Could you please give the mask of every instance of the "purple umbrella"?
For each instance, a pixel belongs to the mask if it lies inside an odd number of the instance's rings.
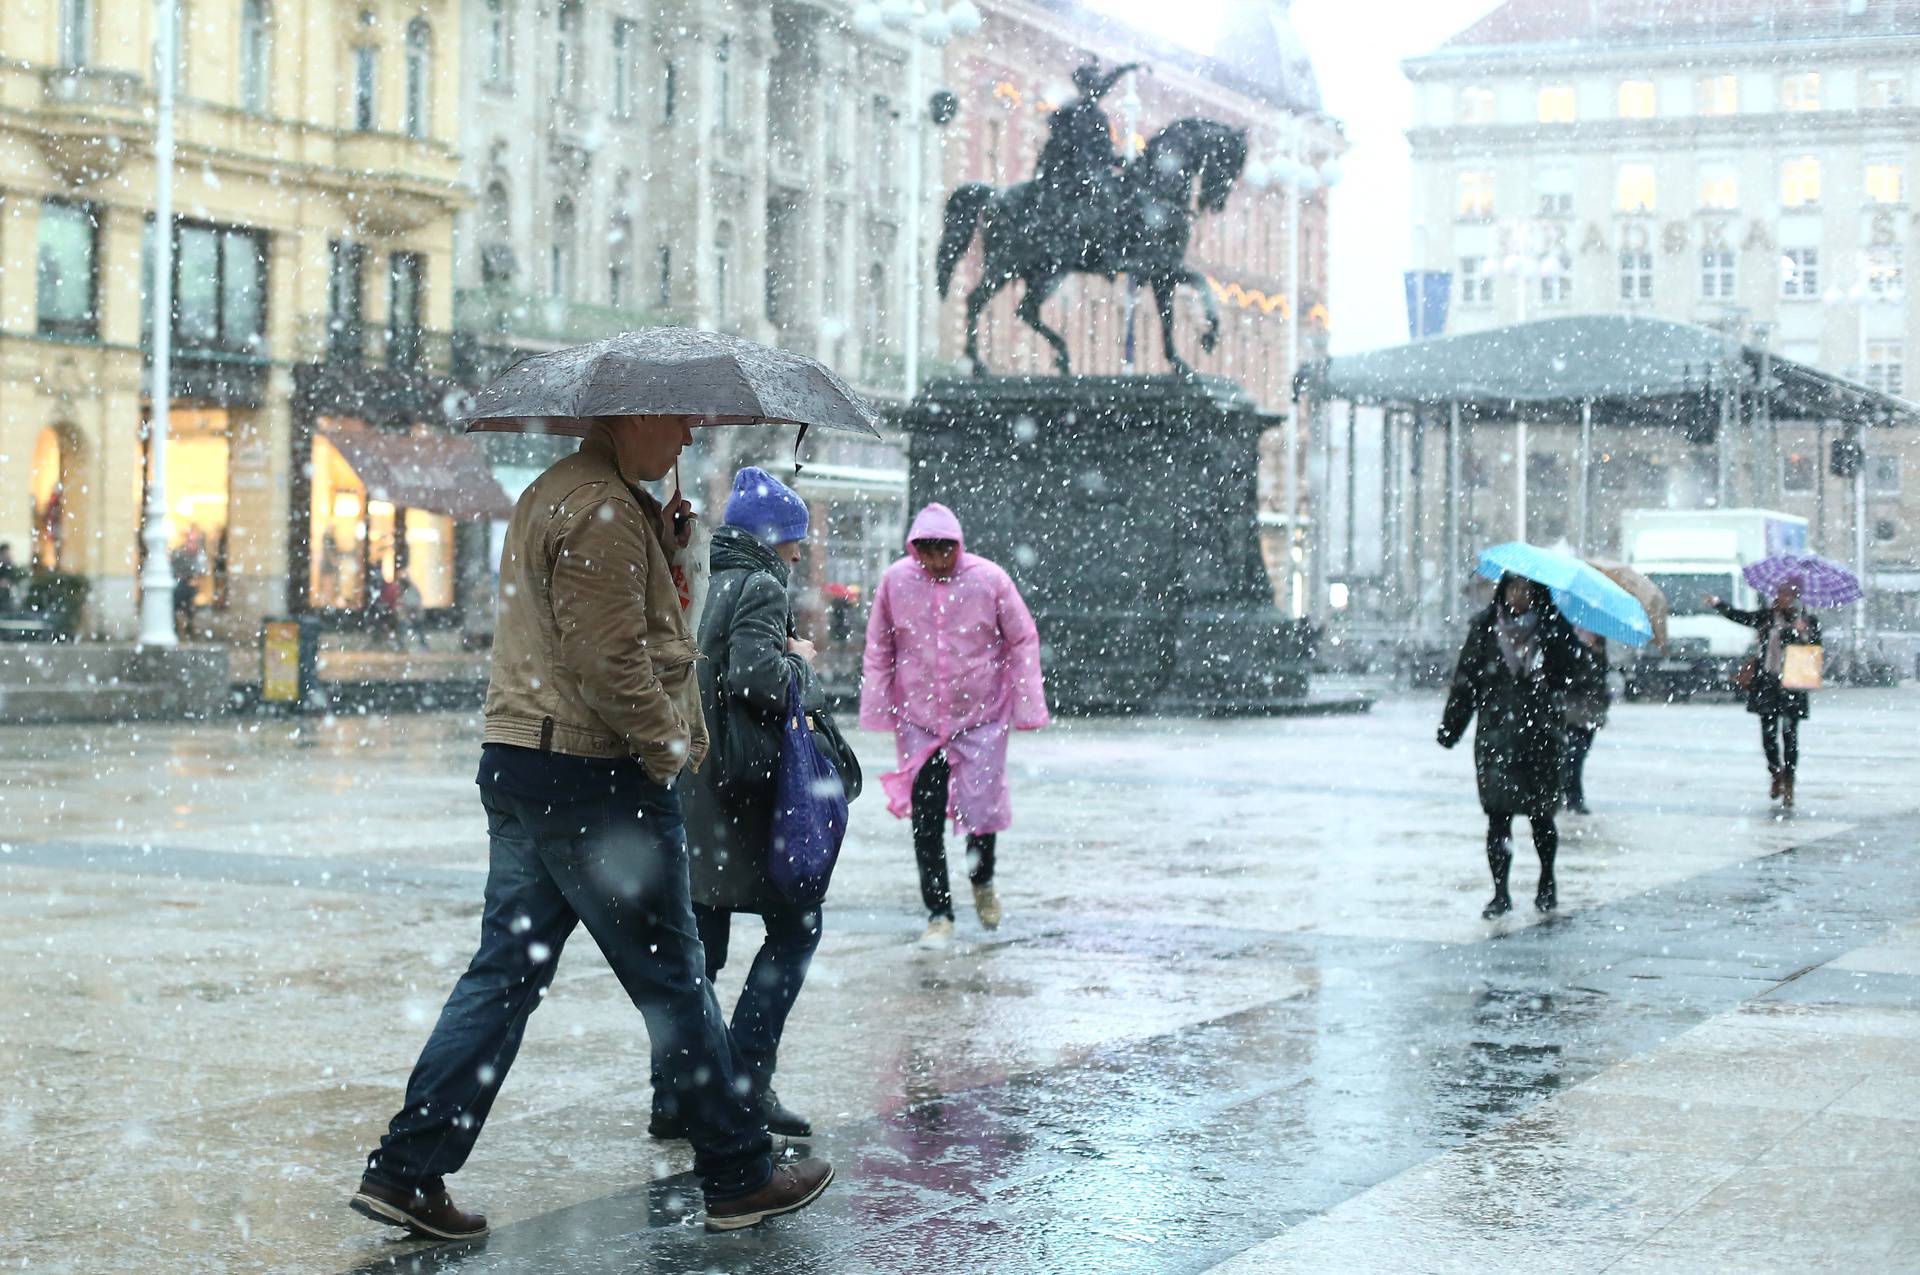
[[[1745,581],[1765,596],[1771,597],[1783,583],[1793,583],[1799,586],[1801,602],[1813,607],[1839,607],[1858,601],[1863,595],[1863,589],[1857,577],[1846,567],[1829,559],[1813,554],[1780,553],[1769,556],[1746,566],[1743,570]]]

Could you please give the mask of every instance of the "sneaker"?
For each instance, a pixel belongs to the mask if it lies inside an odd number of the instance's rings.
[[[812,1136],[812,1126],[807,1118],[785,1107],[777,1093],[769,1087],[761,1093],[759,1101],[760,1112],[772,1134],[793,1138],[806,1138]]]
[[[991,883],[977,884],[972,887],[978,917],[982,926],[988,930],[997,930],[1002,918],[1002,909],[994,887]]]
[[[819,1158],[807,1158],[791,1163],[776,1163],[769,1181],[756,1191],[721,1201],[708,1200],[706,1207],[706,1228],[715,1231],[735,1230],[753,1226],[769,1218],[798,1211],[811,1203],[821,1195],[834,1176],[831,1165]]]
[[[923,950],[941,950],[949,947],[954,936],[955,924],[953,919],[945,917],[933,917],[929,922],[925,931],[915,945]]]
[[[455,1207],[444,1189],[431,1193],[394,1187],[363,1177],[357,1191],[349,1200],[349,1208],[377,1222],[402,1228],[421,1238],[444,1240],[468,1240],[483,1237],[489,1232],[484,1215],[466,1213]]]

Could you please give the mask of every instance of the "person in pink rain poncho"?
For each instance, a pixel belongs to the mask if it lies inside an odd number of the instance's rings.
[[[993,882],[997,834],[1012,822],[1005,764],[1010,731],[1039,729],[1049,723],[1034,620],[1011,579],[999,565],[966,551],[960,522],[949,509],[934,502],[919,512],[908,535],[910,553],[887,569],[873,602],[866,643],[860,712],[861,727],[895,733],[899,768],[881,778],[892,814],[910,819],[929,924],[919,944],[939,948],[951,941],[955,926],[943,832],[947,819],[967,838],[969,876],[980,921],[987,930],[997,927],[1002,913]]]

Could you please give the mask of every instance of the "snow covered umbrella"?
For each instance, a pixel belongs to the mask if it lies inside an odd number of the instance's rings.
[[[841,430],[878,437],[879,414],[839,376],[814,358],[722,334],[683,327],[655,327],[625,333],[600,341],[521,359],[478,393],[454,416],[470,432],[504,432],[585,437],[595,417],[630,415],[694,416],[704,425],[785,424]]]

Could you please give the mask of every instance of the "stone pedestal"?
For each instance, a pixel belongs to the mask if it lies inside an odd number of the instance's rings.
[[[913,509],[934,500],[952,507],[966,528],[969,547],[1009,570],[1034,611],[1044,642],[1047,679],[1056,705],[1069,712],[1139,711],[1253,713],[1295,710],[1306,705],[1310,631],[1278,610],[1258,547],[1257,438],[1278,419],[1260,414],[1241,386],[1219,378],[1091,377],[948,379],[928,384],[903,415],[911,436],[910,499]]]

